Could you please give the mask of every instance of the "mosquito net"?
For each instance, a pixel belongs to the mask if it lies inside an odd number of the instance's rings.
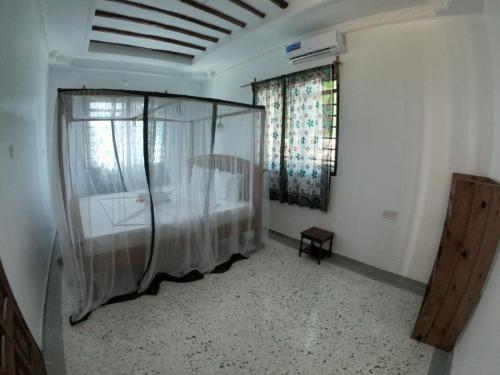
[[[72,323],[78,322],[100,305],[156,292],[158,282],[164,279],[175,280],[206,273],[240,255],[245,255],[259,248],[266,236],[267,210],[266,176],[262,161],[265,152],[263,138],[264,108],[214,100],[162,94],[100,90],[60,90],[59,95],[59,168],[61,180],[60,238],[64,259],[66,280],[73,304]]]

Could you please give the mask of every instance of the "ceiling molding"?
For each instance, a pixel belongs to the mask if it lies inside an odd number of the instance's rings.
[[[148,64],[120,61],[99,58],[85,57],[70,57],[66,55],[53,52],[51,61],[49,62],[49,66],[56,69],[75,70],[84,70],[89,71],[144,75],[151,76],[155,76],[164,78],[187,79],[195,81],[207,81],[210,77],[210,72],[200,71],[186,71],[173,68],[168,68],[163,65],[153,64]]]

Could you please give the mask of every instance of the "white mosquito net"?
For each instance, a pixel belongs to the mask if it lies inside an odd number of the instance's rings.
[[[103,90],[59,90],[59,168],[61,180],[61,197],[59,237],[63,251],[65,276],[74,307],[71,321],[75,323],[85,318],[92,310],[101,305],[155,293],[161,280],[185,281],[229,265],[233,261],[261,247],[266,235],[268,213],[266,179],[263,167],[264,143],[263,138],[264,108],[213,100],[171,95]]]

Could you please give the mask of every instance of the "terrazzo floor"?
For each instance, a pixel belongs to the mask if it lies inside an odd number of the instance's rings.
[[[253,254],[249,259],[235,263],[228,272],[221,274],[209,274],[202,280],[183,284],[163,282],[158,296],[144,296],[134,301],[101,307],[94,312],[87,321],[73,327],[68,324],[69,308],[63,303],[63,332],[65,359],[68,374],[332,374],[355,374],[426,375],[430,364],[433,348],[415,341],[409,337],[422,297],[386,284],[368,278],[325,261],[319,266],[309,256],[297,257],[297,251],[271,239],[266,248]]]

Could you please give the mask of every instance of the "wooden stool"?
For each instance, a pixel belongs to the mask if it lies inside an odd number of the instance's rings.
[[[332,243],[335,233],[328,231],[322,229],[317,227],[313,227],[301,232],[301,239],[299,251],[299,257],[301,256],[302,252],[304,252],[310,255],[318,258],[318,266],[323,256],[323,255],[330,256],[332,255]],[[306,239],[310,241],[310,245],[303,250],[303,240]],[[328,241],[330,241],[328,250],[323,249],[323,244]],[[318,246],[315,245],[316,242]]]

